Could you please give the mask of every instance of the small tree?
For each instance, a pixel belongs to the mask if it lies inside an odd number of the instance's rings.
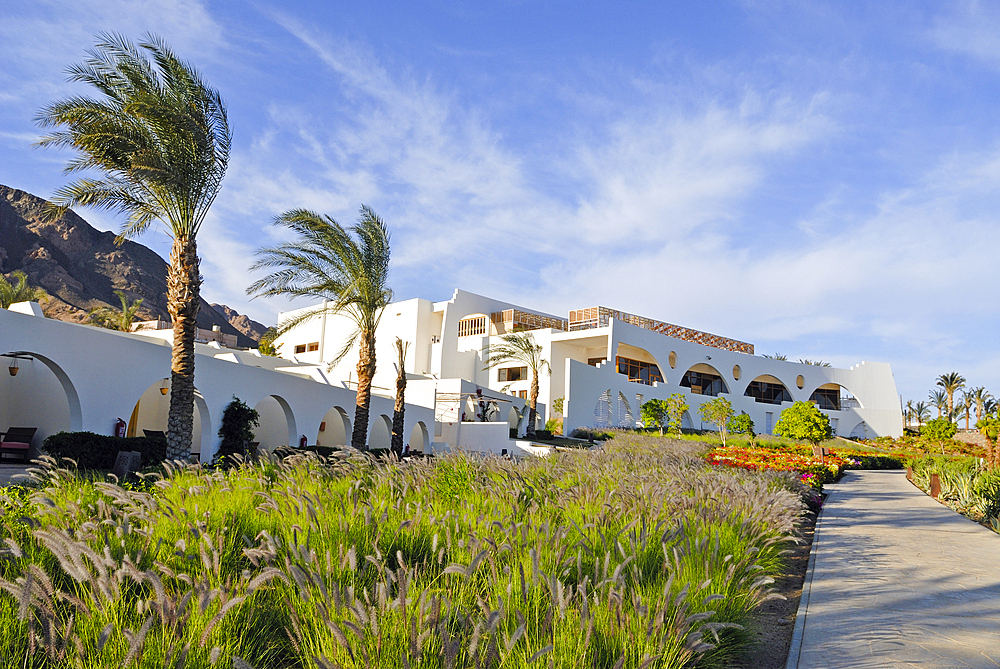
[[[91,323],[103,328],[125,332],[131,332],[143,299],[139,298],[131,303],[124,292],[116,289],[113,293],[118,297],[121,303],[121,308],[117,309],[113,307],[98,307],[89,311],[89,319]]]
[[[748,436],[750,443],[752,447],[756,445],[756,435],[754,431],[754,423],[751,417],[743,411],[742,413],[732,418],[729,422],[728,427],[729,431],[735,434],[744,434]]]
[[[716,425],[721,436],[723,447],[726,447],[728,424],[735,414],[734,410],[730,401],[723,397],[717,397],[714,399],[704,403],[699,407],[698,412],[702,419]]]
[[[813,403],[804,401],[797,401],[789,408],[782,411],[780,417],[773,430],[776,435],[808,441],[815,445],[832,436],[832,430],[830,424],[829,417],[822,413]]]
[[[658,427],[661,437],[664,432],[664,426],[668,418],[668,402],[660,399],[651,399],[641,405],[640,409],[642,422],[648,427]]]
[[[44,289],[29,286],[26,274],[22,271],[17,270],[12,272],[9,279],[0,274],[0,308],[6,309],[15,303],[27,301],[38,301],[48,296]]]
[[[552,400],[552,406],[553,412],[560,415],[564,415],[564,405],[565,397],[560,397]]]
[[[220,459],[236,453],[253,456],[257,453],[250,446],[254,437],[253,429],[259,425],[259,413],[234,395],[232,401],[226,408],[222,416],[221,425],[218,435],[222,440],[216,457]]]
[[[262,356],[276,357],[280,357],[280,349],[282,344],[275,345],[274,341],[278,338],[278,333],[276,329],[272,327],[262,334],[258,343],[258,351]]]
[[[927,422],[923,427],[921,431],[921,435],[939,444],[942,454],[944,454],[944,442],[951,439],[957,431],[957,425],[946,418],[936,418]]]
[[[689,406],[684,395],[680,393],[673,393],[667,399],[667,414],[669,419],[668,426],[669,431],[680,433],[684,414],[689,410]]]

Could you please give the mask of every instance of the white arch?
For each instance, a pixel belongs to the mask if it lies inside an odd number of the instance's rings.
[[[290,406],[285,399],[277,395],[269,395],[264,398],[254,407],[259,413],[260,423],[254,431],[256,441],[260,443],[258,447],[271,453],[280,446],[298,446],[298,435],[294,415]]]
[[[345,410],[339,406],[334,406],[326,412],[321,423],[322,429],[318,431],[316,441],[317,445],[328,447],[343,446],[349,444],[351,432],[349,419]]]
[[[43,355],[30,351],[11,351],[0,356],[7,358],[17,357],[22,365],[25,358],[37,360],[41,362],[53,373],[62,389],[67,401],[69,414],[69,431],[82,431],[83,420],[80,399],[73,382],[62,368],[51,359]],[[15,376],[11,380],[16,380]]]
[[[381,413],[374,421],[369,434],[368,445],[368,450],[383,449],[389,449],[391,444],[392,420],[386,415]]]
[[[149,386],[137,400],[127,422],[127,436],[144,436],[146,432],[167,432],[168,426],[170,395],[168,379],[164,379]],[[212,423],[207,403],[200,391],[194,388],[194,407],[191,448],[192,454],[198,454],[200,461],[209,461],[214,455],[212,432]]]
[[[428,452],[430,445],[429,432],[423,421],[418,421],[413,427],[408,443],[411,451]]]

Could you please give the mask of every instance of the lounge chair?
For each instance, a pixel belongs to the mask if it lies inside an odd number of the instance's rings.
[[[6,433],[0,433],[0,460],[18,460],[22,462],[27,462],[29,457],[31,441],[37,429],[38,428],[10,427]],[[4,456],[12,456],[8,458]]]

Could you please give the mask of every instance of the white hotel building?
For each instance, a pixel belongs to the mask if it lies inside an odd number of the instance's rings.
[[[394,303],[385,310],[377,334],[376,392],[389,393],[396,380],[394,341],[397,337],[410,343],[405,366],[416,404],[434,397],[435,423],[433,441],[474,450],[495,450],[522,416],[530,380],[526,369],[512,364],[484,371],[483,359],[504,333],[530,330],[553,371],[540,377],[539,423],[552,417],[552,400],[564,398],[563,428],[566,433],[576,427],[635,426],[642,402],[682,392],[691,408],[684,420],[684,427],[712,428],[701,423],[696,408],[719,394],[731,400],[736,411],[750,414],[759,433],[770,433],[782,410],[799,400],[813,401],[830,419],[836,434],[846,437],[900,436],[903,432],[902,415],[891,368],[887,363],[860,362],[847,370],[757,357],[751,344],[600,307],[569,311],[568,318],[539,312],[457,289],[450,301],[434,302],[418,298]],[[342,316],[326,316],[309,320],[278,339],[280,355],[302,364],[325,366],[340,350],[355,326]],[[357,351],[352,349],[328,374],[349,384],[356,378]],[[301,310],[279,314],[279,321]]]

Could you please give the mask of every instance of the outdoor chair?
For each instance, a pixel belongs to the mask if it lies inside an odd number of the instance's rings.
[[[13,460],[18,460],[22,462],[27,462],[29,457],[31,441],[37,429],[38,428],[10,427],[6,433],[0,433],[0,460],[8,459]]]

